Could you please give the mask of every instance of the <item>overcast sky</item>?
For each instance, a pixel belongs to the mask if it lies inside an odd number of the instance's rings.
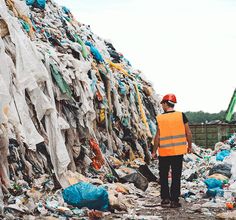
[[[201,110],[213,113],[226,110],[236,85],[236,0],[75,0],[56,0],[57,3],[68,7],[80,22],[91,25],[92,31],[104,39],[110,39],[117,50],[122,53],[131,63],[136,69],[140,69],[152,83],[157,93],[163,95],[167,93],[176,93],[178,103],[176,106],[176,110],[187,111],[197,111]]]

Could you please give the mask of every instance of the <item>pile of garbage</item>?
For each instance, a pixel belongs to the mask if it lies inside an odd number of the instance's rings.
[[[151,160],[150,151],[156,131],[156,116],[161,112],[160,99],[141,71],[134,69],[128,60],[107,40],[101,38],[92,32],[89,25],[83,24],[76,20],[68,8],[58,6],[53,0],[0,0],[0,116],[0,186],[0,214],[8,219],[23,218],[26,214],[29,219],[35,219],[40,215],[48,219],[73,217],[74,218],[86,217],[93,219],[104,217],[112,212],[118,211],[134,217],[134,211],[139,199],[140,206],[156,208],[151,200],[159,197],[157,160],[147,167]],[[184,162],[182,186],[182,195],[186,202],[194,203],[189,212],[195,212],[200,210],[207,215],[212,215],[208,209],[222,207],[235,210],[236,186],[236,133],[224,143],[217,143],[214,149],[201,149],[194,145],[194,154],[185,155]]]
[[[186,202],[195,203],[192,207],[192,211],[200,211],[202,208],[206,213],[206,215],[213,215],[207,208],[225,208],[229,210],[236,210],[236,134],[232,134],[230,138],[224,142],[220,142],[216,143],[214,149],[208,149],[200,148],[195,145],[193,147],[194,154],[189,154],[184,156],[184,166],[182,186],[183,186],[182,196]],[[219,214],[218,218],[219,217],[223,214]]]
[[[102,185],[117,180],[124,183],[129,183],[144,191],[147,187],[147,178],[155,179],[155,176],[144,177],[140,172],[146,173],[145,164],[150,162],[150,153],[149,149],[156,131],[156,116],[161,112],[160,97],[155,92],[140,70],[136,70],[124,56],[116,50],[112,43],[94,34],[88,25],[82,24],[74,18],[69,9],[65,7],[59,7],[53,0],[0,0],[0,101],[0,139],[1,143],[0,153],[1,161],[0,169],[2,190],[0,207],[2,215],[5,201],[5,214],[14,215],[8,210],[14,210],[20,213],[34,214],[36,212],[46,216],[48,212],[57,213],[67,213],[68,216],[85,214],[79,208],[71,210],[64,205],[65,201],[69,204],[76,205],[78,198],[70,202],[71,191],[63,192],[63,201],[61,188],[66,189],[72,185],[81,182],[76,187],[86,188],[93,195],[86,199],[95,201],[93,196],[104,200],[98,207],[83,205],[88,208],[104,211],[108,209],[108,195],[109,197],[109,205],[121,209],[128,209],[125,205],[116,203],[119,195],[113,191],[128,191],[122,185],[112,186],[107,185],[107,189],[95,188],[96,184]],[[87,211],[91,215],[100,214]],[[114,193],[106,194],[108,189]]]

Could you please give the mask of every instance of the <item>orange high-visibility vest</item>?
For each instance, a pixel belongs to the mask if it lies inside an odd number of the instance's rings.
[[[183,120],[182,112],[172,112],[170,113],[162,114],[157,116],[158,125],[160,134],[160,145],[158,149],[160,157],[161,156],[172,156],[186,154],[187,152],[187,141],[185,132],[185,128]]]

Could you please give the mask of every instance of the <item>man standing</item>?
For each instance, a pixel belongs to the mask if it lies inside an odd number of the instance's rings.
[[[158,127],[154,142],[154,146],[152,154],[153,158],[155,158],[157,153],[157,148],[159,153],[159,170],[161,190],[161,205],[165,207],[169,205],[172,208],[182,207],[179,201],[181,185],[181,179],[183,159],[183,155],[191,152],[192,136],[191,131],[188,124],[188,120],[184,113],[180,112],[174,111],[174,106],[177,102],[174,94],[168,94],[163,97],[161,102],[164,113],[157,116]],[[169,191],[168,178],[168,174],[171,167],[171,175],[172,179],[171,184],[171,188]]]

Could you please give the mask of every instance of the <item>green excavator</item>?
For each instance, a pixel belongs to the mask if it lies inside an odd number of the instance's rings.
[[[229,104],[228,108],[226,112],[225,119],[225,121],[229,123],[233,121],[231,120],[234,120],[234,114],[235,110],[234,110],[236,103],[236,89],[235,89],[232,97]]]

